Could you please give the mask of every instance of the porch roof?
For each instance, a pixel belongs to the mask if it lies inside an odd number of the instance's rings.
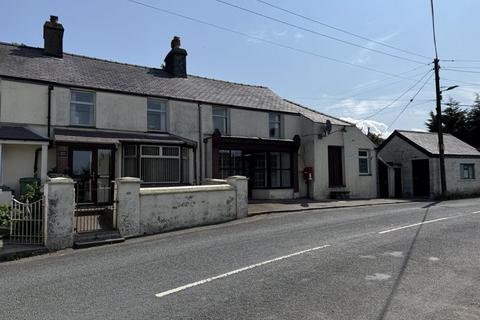
[[[0,143],[17,143],[40,144],[44,144],[48,143],[48,139],[40,135],[35,133],[24,127],[20,126],[14,126],[2,125],[0,128]]]
[[[152,143],[163,144],[184,145],[190,147],[195,147],[197,142],[167,133],[162,134],[144,133],[140,133],[120,131],[87,130],[74,129],[54,128],[54,138],[55,142],[85,143],[102,144],[138,143]]]

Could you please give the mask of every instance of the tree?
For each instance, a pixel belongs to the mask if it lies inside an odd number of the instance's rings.
[[[467,126],[469,134],[469,138],[467,141],[468,143],[477,148],[480,148],[480,97],[477,93],[474,103],[471,108],[467,115]]]
[[[377,134],[369,132],[368,131],[367,137],[377,146],[378,146],[385,140],[379,135],[381,134]]]
[[[449,133],[453,135],[461,140],[466,141],[470,141],[469,124],[469,113],[465,110],[460,108],[459,102],[454,100],[451,97],[449,101],[446,105],[448,106],[442,111],[443,133]],[[436,115],[432,110],[430,113],[430,119],[427,120],[425,124],[430,132],[437,132],[437,120]]]

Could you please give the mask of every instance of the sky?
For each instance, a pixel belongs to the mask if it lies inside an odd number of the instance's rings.
[[[296,0],[221,0],[277,20],[268,19],[214,0],[135,0],[151,7],[127,0],[0,0],[0,41],[43,47],[42,25],[52,15],[57,15],[65,30],[63,51],[87,56],[159,68],[170,47],[170,41],[174,35],[180,36],[183,48],[188,51],[187,66],[189,74],[229,81],[266,86],[281,96],[328,114],[355,122],[363,129],[386,135],[395,129],[426,130],[424,123],[434,108],[435,88],[431,73],[434,51],[429,0],[396,1],[392,0]],[[438,52],[441,63],[440,77],[442,87],[460,85],[456,89],[443,93],[443,103],[452,98],[468,106],[474,101],[476,92],[480,92],[480,49],[477,14],[480,10],[480,0],[435,0],[435,12]],[[165,10],[217,26],[207,25],[155,9]],[[311,19],[296,16],[261,2],[263,1]],[[356,37],[325,26],[320,22],[362,37]],[[242,34],[226,31],[225,28]]]

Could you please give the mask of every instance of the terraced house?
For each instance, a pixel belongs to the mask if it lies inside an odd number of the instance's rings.
[[[1,185],[20,193],[19,179],[27,177],[37,177],[43,181],[49,176],[68,175],[76,181],[77,203],[98,205],[112,203],[112,179],[123,176],[139,177],[145,185],[164,186],[202,184],[208,178],[223,178],[233,175],[246,175],[249,179],[249,197],[262,199],[308,197],[321,199],[339,195],[366,198],[377,196],[375,147],[364,134],[352,124],[283,99],[266,87],[226,82],[187,74],[187,52],[180,47],[180,39],[176,37],[171,42],[171,51],[166,55],[164,68],[147,67],[97,59],[63,52],[63,27],[54,16],[44,24],[44,48],[0,43],[0,117]]]

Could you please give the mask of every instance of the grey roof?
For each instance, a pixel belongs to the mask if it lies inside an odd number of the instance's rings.
[[[37,134],[31,131],[24,127],[16,126],[8,126],[2,125],[0,128],[0,139],[5,140],[10,140],[33,141],[48,141],[48,139]]]
[[[346,122],[320,113],[297,104],[284,100],[267,87],[241,84],[190,75],[186,78],[175,78],[165,71],[160,69],[116,62],[65,53],[62,58],[51,57],[43,54],[43,49],[19,45],[0,43],[0,76],[10,77],[50,82],[63,85],[152,96],[156,96],[184,100],[207,103],[301,114],[315,122],[325,122],[328,118],[333,124],[350,125]]]
[[[429,153],[433,155],[439,155],[438,140],[438,133],[423,132],[402,130],[396,130],[396,132],[409,140],[415,144],[422,148]],[[480,152],[475,148],[466,143],[461,140],[450,134],[444,134],[445,155],[452,155],[459,156],[463,155],[474,156],[480,156]]]

